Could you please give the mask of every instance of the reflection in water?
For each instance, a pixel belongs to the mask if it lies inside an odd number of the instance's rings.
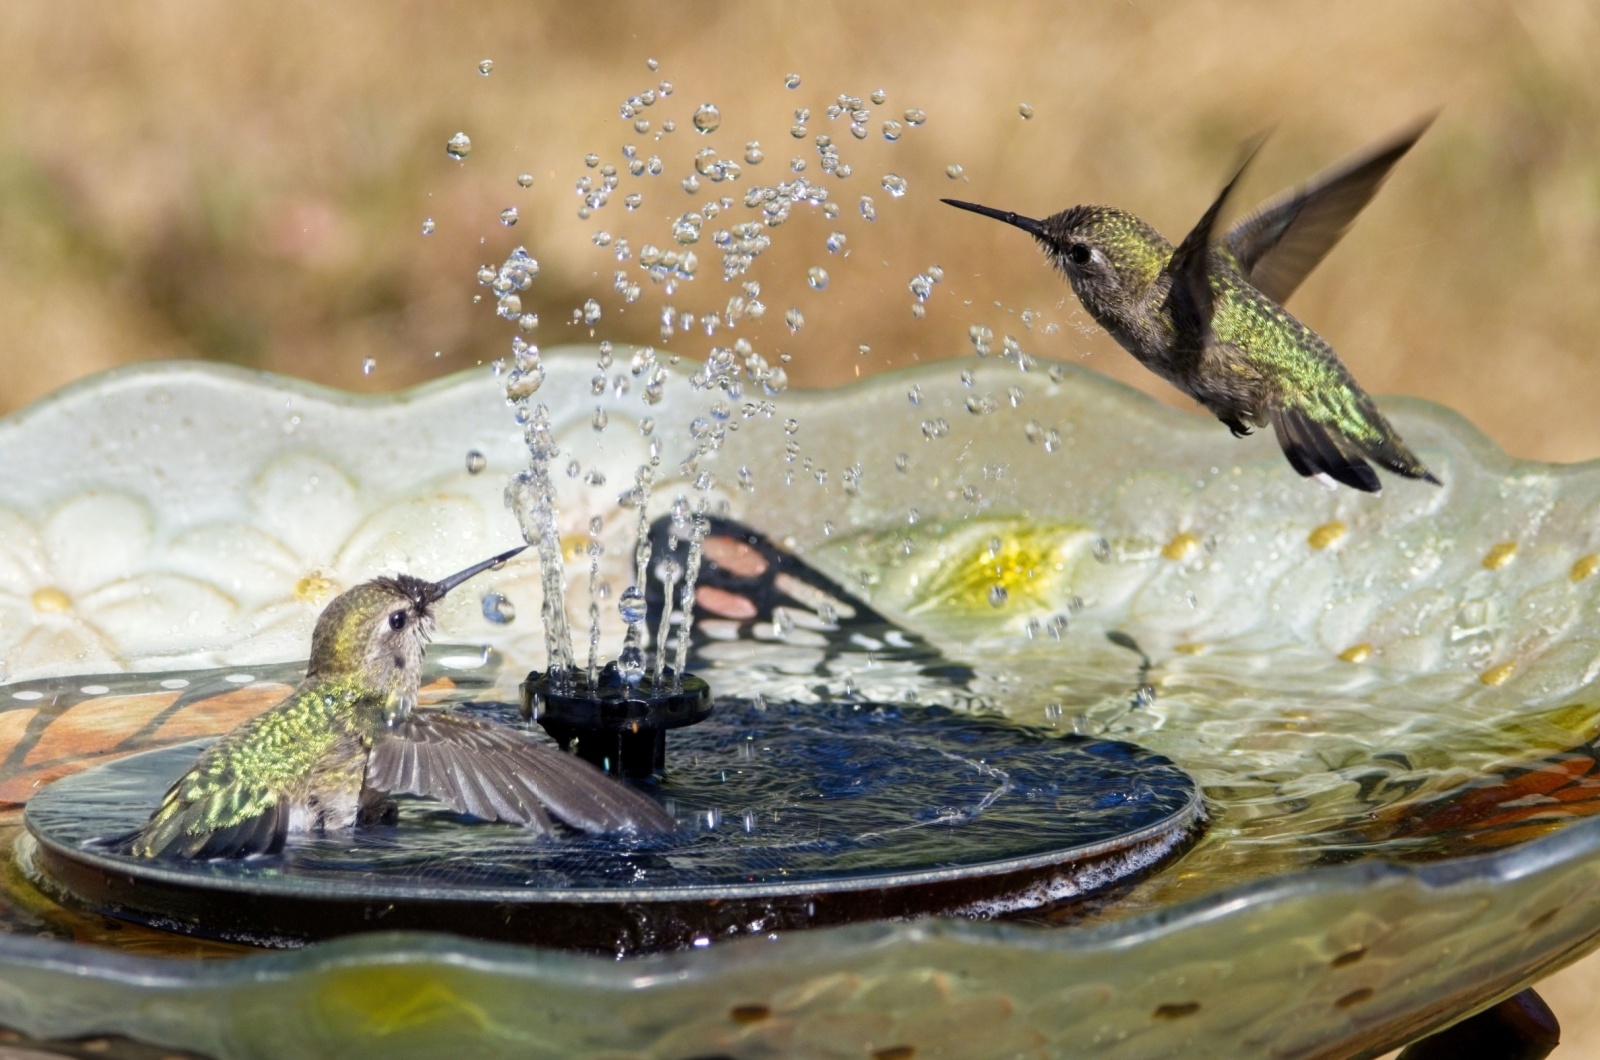
[[[1072,635],[1057,638],[1025,624],[1023,637],[961,638],[963,625],[938,610],[918,614],[926,638],[887,619],[850,591],[752,531],[714,520],[700,589],[725,617],[695,624],[692,663],[718,689],[739,689],[722,726],[689,738],[664,790],[713,873],[727,837],[817,835],[813,856],[847,866],[854,855],[836,837],[880,832],[882,822],[854,821],[850,798],[769,821],[765,807],[786,797],[762,787],[824,772],[824,764],[771,750],[767,732],[802,726],[842,736],[830,774],[866,788],[897,789],[913,807],[974,805],[992,794],[994,777],[967,761],[963,794],[938,796],[926,789],[932,752],[918,727],[933,720],[924,708],[877,705],[946,703],[937,724],[1025,735],[1001,717],[1059,732],[1131,740],[1171,758],[1201,783],[1212,820],[1209,832],[1179,863],[1100,910],[1113,917],[1317,864],[1375,856],[1418,860],[1521,841],[1592,809],[1596,709],[1580,703],[1537,712],[1506,711],[1503,700],[1481,695],[1449,713],[1424,708],[1437,699],[1436,676],[1382,675],[1300,646],[1260,640],[1197,646],[1157,634],[1094,633],[1078,619]],[[296,668],[257,668],[246,685],[231,670],[36,682],[6,713],[29,710],[31,724],[12,726],[2,783],[34,785],[112,755],[218,732],[274,701]],[[218,951],[53,908],[7,865],[6,927],[185,953]],[[466,846],[419,870],[440,879],[470,861],[495,874],[494,849],[526,840],[490,825],[463,831],[438,810],[415,802],[406,808],[406,828],[435,829]],[[435,704],[503,699],[520,674],[502,672],[491,656],[476,670],[431,670],[428,679]],[[322,858],[406,859],[392,832],[379,830],[350,845],[327,840],[305,844],[296,855],[313,870]],[[1005,842],[1062,841],[1094,822],[1092,808],[1062,805],[1048,836],[1020,816]],[[1047,767],[1006,768],[1022,805],[1052,785]],[[913,842],[912,861],[939,858],[954,831],[929,832]],[[740,756],[769,759],[765,779],[737,775]],[[728,870],[749,857],[749,847],[728,844]],[[935,584],[943,595],[962,592],[958,576]],[[440,646],[433,659],[460,660],[462,649]],[[867,539],[850,546],[870,554],[884,543]],[[1007,807],[986,806],[985,812],[1003,822]],[[650,600],[654,629],[663,601]],[[642,851],[671,861],[672,851]]]

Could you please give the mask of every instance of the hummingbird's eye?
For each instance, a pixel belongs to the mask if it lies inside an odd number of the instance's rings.
[[[1091,251],[1085,244],[1074,244],[1069,247],[1067,254],[1068,259],[1073,265],[1082,266],[1088,264],[1091,259]]]
[[[405,627],[407,620],[407,614],[406,610],[402,609],[394,612],[389,616],[389,624],[392,630],[400,631]]]

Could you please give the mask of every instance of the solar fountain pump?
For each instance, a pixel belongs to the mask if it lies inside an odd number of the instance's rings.
[[[524,720],[536,720],[562,748],[614,775],[640,780],[666,772],[666,731],[705,721],[715,708],[709,684],[687,670],[687,654],[694,613],[694,594],[708,522],[703,509],[683,521],[688,553],[680,563],[675,536],[652,570],[662,587],[664,603],[652,653],[644,652],[648,609],[643,591],[652,553],[646,506],[652,475],[648,466],[637,471],[634,499],[638,512],[634,584],[623,592],[617,607],[628,629],[616,661],[598,664],[598,548],[590,547],[590,647],[587,668],[575,664],[564,640],[565,588],[559,576],[546,578],[545,589],[553,604],[546,608],[549,669],[531,672],[521,686],[521,710]],[[548,543],[553,503],[544,469],[537,459],[523,495],[533,502],[525,507],[530,537]],[[681,617],[675,652],[669,662],[668,649],[675,588]],[[560,571],[559,553],[548,547],[541,555],[546,571]],[[534,426],[547,431],[547,425],[536,417]]]
[[[521,686],[523,718],[536,720],[562,748],[615,775],[638,779],[664,773],[667,731],[702,722],[712,714],[715,705],[709,685],[693,673],[680,674],[671,667],[640,673],[634,681],[613,661],[592,674],[581,671],[562,674],[532,671]]]

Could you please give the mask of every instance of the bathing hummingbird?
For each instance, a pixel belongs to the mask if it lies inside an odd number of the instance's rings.
[[[539,833],[552,831],[551,815],[584,832],[672,830],[674,822],[654,801],[576,757],[546,745],[517,729],[445,710],[416,710],[424,649],[433,628],[432,606],[459,584],[523,551],[522,545],[433,583],[405,574],[368,581],[334,598],[316,620],[306,677],[286,699],[220,738],[169,789],[146,825],[113,843],[138,857],[233,858],[277,852],[289,833],[342,829],[383,817],[391,792],[432,796],[459,812],[484,819],[519,823]]]
[[[1111,207],[1081,204],[1039,220],[967,202],[944,199],[947,204],[1001,220],[1032,234],[1066,278],[1088,313],[1140,362],[1204,405],[1239,437],[1269,422],[1291,466],[1298,472],[1376,494],[1382,486],[1368,459],[1404,477],[1440,483],[1408,448],[1325,341],[1281,306],[1339,239],[1382,184],[1390,169],[1431,124],[1431,116],[1386,142],[1267,202],[1214,240],[1213,227],[1250,156],[1177,248],[1136,215]]]

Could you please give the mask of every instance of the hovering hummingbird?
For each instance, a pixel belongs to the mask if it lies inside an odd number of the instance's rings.
[[[310,662],[303,682],[283,701],[222,737],[170,788],[147,823],[115,844],[136,857],[234,858],[277,852],[289,833],[342,829],[383,817],[391,792],[431,796],[460,812],[484,819],[514,822],[540,833],[552,831],[551,816],[585,832],[672,830],[674,822],[654,801],[580,760],[510,727],[442,710],[417,710],[423,652],[433,628],[432,606],[457,585],[523,551],[523,545],[434,583],[404,574],[367,581],[333,599],[314,627]]]
[[[1291,466],[1301,475],[1330,479],[1362,491],[1378,493],[1382,485],[1367,459],[1405,477],[1440,483],[1407,447],[1325,341],[1281,306],[1339,239],[1391,170],[1431,123],[1430,117],[1385,143],[1264,204],[1213,242],[1212,228],[1249,158],[1176,249],[1147,223],[1125,210],[1082,204],[1039,220],[971,203],[944,198],[947,204],[1001,220],[1033,235],[1067,279],[1088,313],[1140,362],[1204,405],[1239,437],[1269,422]]]

